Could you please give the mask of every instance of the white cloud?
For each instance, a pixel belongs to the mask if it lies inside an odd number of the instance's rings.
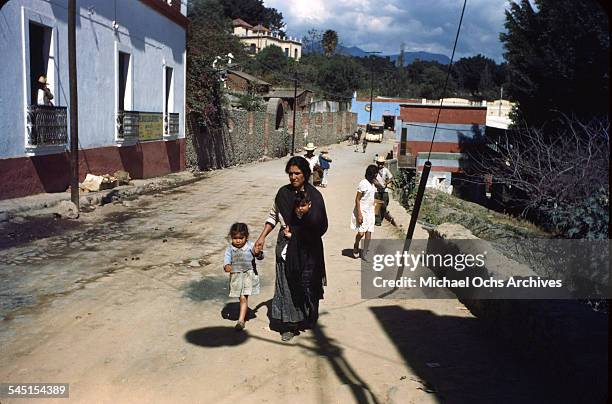
[[[397,54],[402,42],[406,44],[406,51],[425,51],[445,54],[450,57],[463,2],[453,0],[388,0],[382,4],[377,0],[337,0],[333,2],[324,0],[264,0],[265,6],[277,8],[283,15],[289,35],[301,37],[312,27],[321,30],[332,29],[337,32],[341,43],[346,46],[357,46],[365,50],[377,50],[387,54]],[[468,56],[481,53],[498,61],[502,60],[502,46],[499,40],[499,33],[504,30],[504,11],[508,5],[508,0],[470,0],[467,4],[456,57]]]

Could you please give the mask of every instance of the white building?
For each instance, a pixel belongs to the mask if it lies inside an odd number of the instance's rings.
[[[186,17],[186,2],[177,0],[77,0],[77,14],[76,29],[80,181],[88,173],[103,174],[125,169],[134,178],[146,178],[184,169],[186,32],[188,21]],[[69,134],[68,10],[68,0],[11,0],[2,7],[0,22],[0,130],[0,200],[36,193],[64,191],[70,183]],[[52,107],[37,105],[38,78],[45,74],[54,98]]]
[[[302,44],[300,40],[289,36],[284,37],[272,32],[267,28],[261,25],[254,26],[241,19],[238,18],[233,20],[233,33],[240,38],[241,42],[247,46],[250,53],[254,55],[270,45],[275,45],[281,48],[284,52],[286,57],[290,57],[296,60],[301,59],[302,49]]]

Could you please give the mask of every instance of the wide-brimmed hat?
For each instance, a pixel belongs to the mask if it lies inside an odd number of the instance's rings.
[[[47,80],[45,76],[40,76],[38,79],[38,83],[43,84],[47,84]]]
[[[309,151],[314,151],[316,149],[315,145],[311,142],[309,142],[304,148],[304,150]]]
[[[323,148],[321,151],[321,153],[329,153],[328,149],[327,148]]]
[[[376,160],[376,163],[385,163],[386,161],[385,157],[383,156],[378,156]]]

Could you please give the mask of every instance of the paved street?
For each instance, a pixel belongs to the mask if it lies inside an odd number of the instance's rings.
[[[22,233],[29,231],[28,223],[6,224],[0,260],[0,338],[0,382],[70,382],[70,399],[75,402],[157,402],[248,403],[297,401],[307,403],[543,402],[556,396],[543,380],[540,372],[501,343],[456,300],[360,299],[360,262],[342,254],[351,247],[354,234],[349,226],[356,186],[375,153],[387,153],[392,144],[370,144],[367,154],[355,153],[346,143],[329,148],[333,161],[328,188],[322,189],[331,225],[324,239],[328,278],[325,299],[321,305],[320,328],[303,333],[288,343],[281,343],[279,334],[270,330],[266,305],[273,295],[274,275],[273,245],[276,231],[267,238],[267,257],[258,270],[263,280],[262,293],[249,300],[253,314],[243,334],[233,331],[238,300],[227,297],[227,275],[221,269],[229,224],[239,220],[248,223],[253,241],[257,238],[277,188],[287,182],[283,159],[217,171],[204,180],[170,191],[101,207],[69,225],[47,220],[36,224],[44,237],[31,239]],[[398,230],[386,223],[374,234],[375,238],[400,238]],[[407,227],[407,217],[394,202],[392,208]],[[416,237],[427,237],[420,228]]]

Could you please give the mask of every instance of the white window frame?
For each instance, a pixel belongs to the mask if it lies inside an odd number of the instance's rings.
[[[116,121],[119,110],[119,84],[121,73],[119,70],[119,62],[120,52],[126,53],[130,56],[128,72],[128,83],[126,83],[125,93],[129,102],[129,110],[134,111],[134,70],[135,62],[133,50],[131,46],[121,43],[116,40],[115,42],[114,57],[114,69],[115,74],[114,87],[114,109],[115,113],[113,117],[113,121],[115,129],[115,141],[118,146],[132,146],[139,142],[137,139],[119,139],[118,127]],[[126,103],[124,99],[124,108]]]
[[[56,19],[50,16],[45,15],[22,6],[21,12],[22,66],[23,81],[23,114],[24,142],[25,154],[28,156],[45,155],[62,153],[66,151],[68,143],[61,145],[31,145],[28,143],[27,122],[27,108],[37,100],[30,100],[31,92],[30,65],[30,37],[29,33],[30,21],[51,29],[50,50],[49,59],[52,64],[50,84],[50,89],[54,96],[54,105],[61,106],[60,82],[59,69],[57,57],[59,53],[58,28]],[[70,138],[69,126],[68,129],[68,141]],[[49,79],[49,71],[47,75]]]
[[[170,135],[166,134],[165,130],[166,118],[170,112],[175,113],[176,75],[176,68],[174,64],[168,61],[164,58],[162,62],[162,87],[163,91],[162,104],[162,110],[164,126],[163,140],[174,140],[178,138],[178,135]],[[166,70],[168,68],[172,69],[171,85],[169,99],[167,108],[166,101],[166,81],[167,77]]]

